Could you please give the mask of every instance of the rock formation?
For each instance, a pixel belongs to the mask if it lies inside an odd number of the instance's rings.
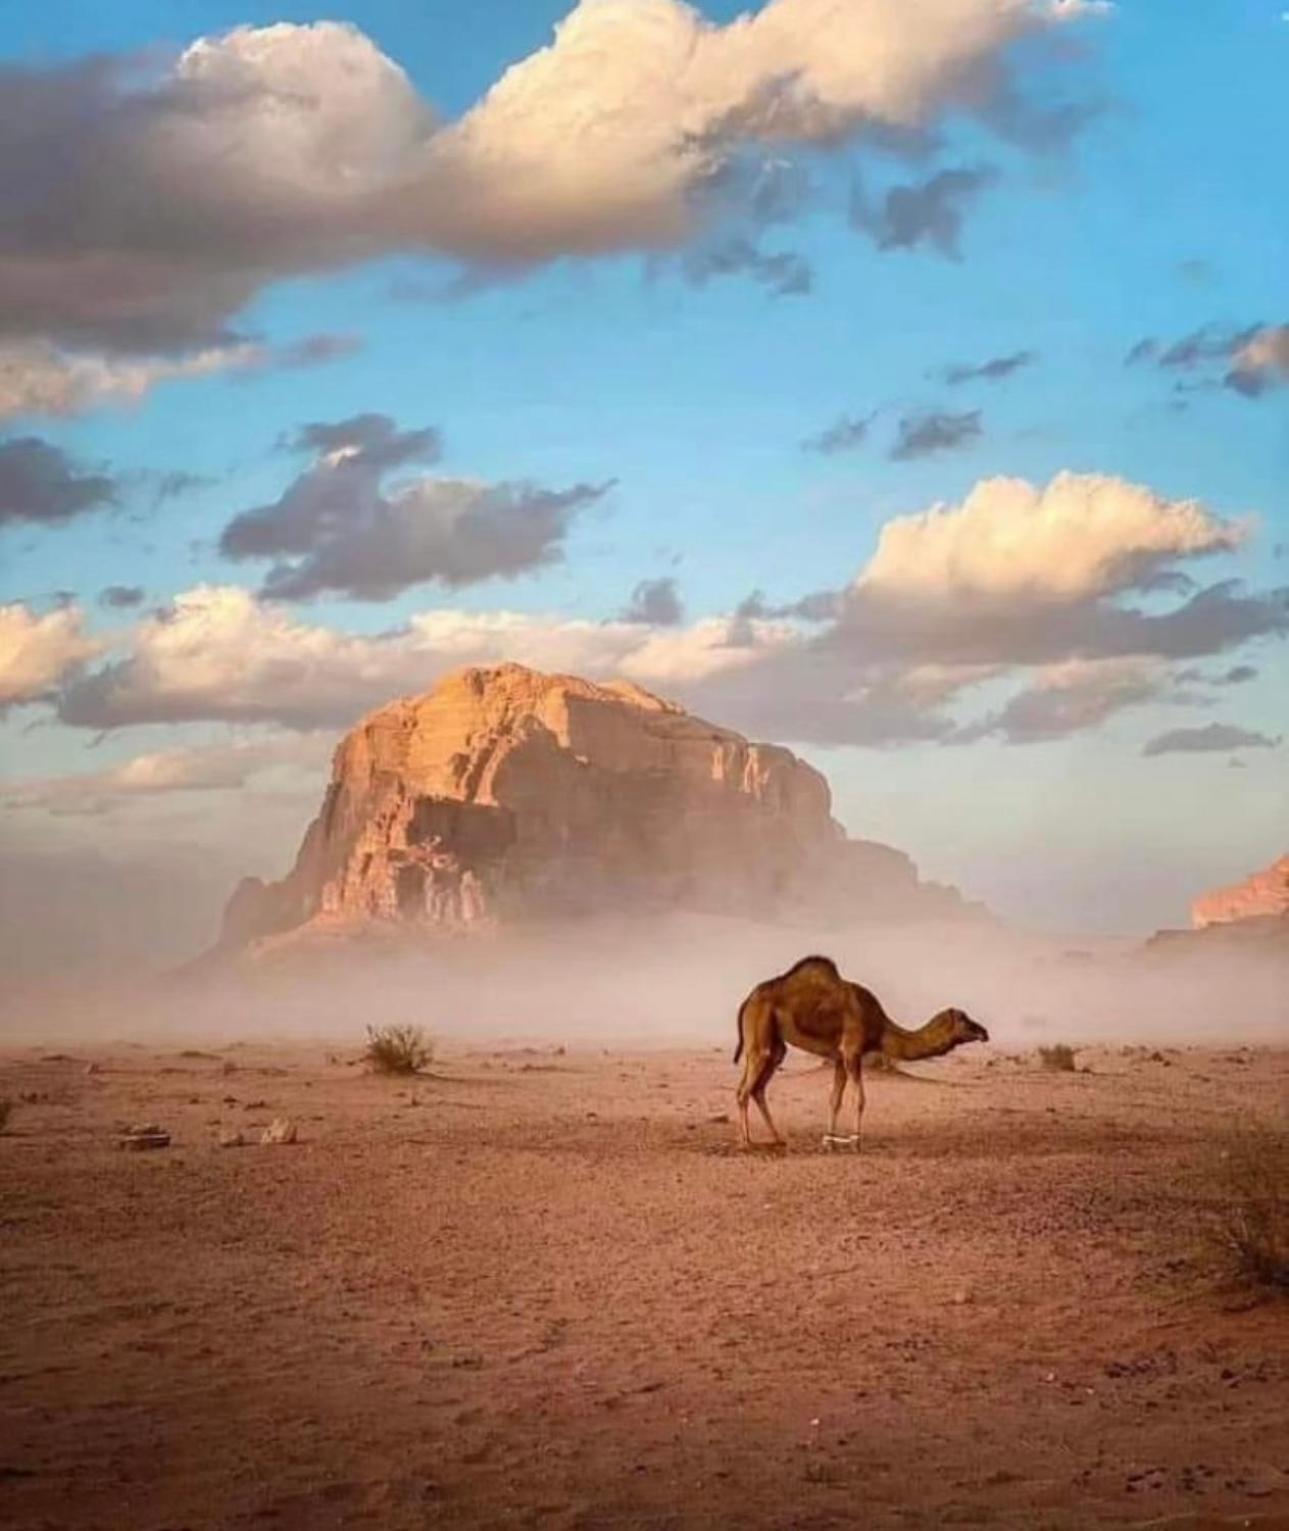
[[[1191,903],[1191,929],[1157,931],[1145,944],[1144,951],[1153,955],[1217,955],[1223,953],[1268,957],[1281,963],[1289,958],[1289,856],[1283,856],[1269,867],[1236,884],[1201,895]]]
[[[394,701],[367,716],[339,744],[321,811],[304,837],[294,868],[281,883],[245,879],[227,906],[221,945],[228,949],[308,925],[339,927],[390,924],[433,931],[585,913],[684,909],[769,918],[827,906],[834,915],[917,917],[959,912],[965,907],[954,890],[921,883],[909,858],[885,846],[847,839],[831,815],[827,780],[783,747],[751,743],[625,681],[603,684],[506,665],[455,672],[426,695]]]
[[[1289,855],[1284,855],[1266,869],[1254,873],[1239,883],[1207,893],[1195,899],[1191,906],[1192,925],[1197,929],[1244,920],[1282,915],[1289,911]]]

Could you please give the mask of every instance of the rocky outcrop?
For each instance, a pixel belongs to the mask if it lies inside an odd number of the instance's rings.
[[[1191,906],[1192,925],[1197,929],[1239,921],[1284,915],[1289,911],[1289,855],[1285,855],[1264,870],[1255,873],[1239,883],[1207,893],[1195,899]]]
[[[764,917],[827,906],[836,912],[902,917],[961,911],[963,904],[954,891],[921,884],[909,858],[885,846],[848,840],[832,817],[827,780],[785,748],[749,742],[627,682],[603,684],[503,665],[454,673],[426,695],[393,702],[366,717],[339,745],[321,812],[308,829],[292,872],[279,884],[244,880],[226,909],[222,944],[228,949],[308,925],[398,925],[431,931],[598,912],[684,909]]]

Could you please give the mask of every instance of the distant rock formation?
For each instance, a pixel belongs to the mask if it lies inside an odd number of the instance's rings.
[[[1284,856],[1262,871],[1256,872],[1241,882],[1199,896],[1191,903],[1191,929],[1157,931],[1143,949],[1152,954],[1212,954],[1227,952],[1268,956],[1278,960],[1289,957],[1289,856]]]
[[[830,790],[824,777],[783,747],[751,743],[625,681],[603,684],[506,665],[457,671],[425,695],[393,702],[368,715],[340,742],[322,809],[307,831],[291,873],[278,884],[245,879],[226,907],[221,944],[225,950],[303,927],[371,927],[374,923],[435,932],[581,914],[682,909],[771,918],[827,909],[835,916],[910,918],[955,915],[968,909],[954,889],[921,883],[910,859],[885,845],[849,840],[831,816]]]
[[[1289,855],[1285,855],[1263,870],[1254,873],[1239,883],[1204,894],[1194,900],[1191,906],[1192,925],[1196,929],[1250,919],[1282,915],[1289,911]]]

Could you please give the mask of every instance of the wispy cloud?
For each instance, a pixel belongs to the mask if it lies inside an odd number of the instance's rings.
[[[999,381],[1036,362],[1036,353],[1027,349],[991,358],[981,363],[951,364],[938,374],[941,381],[951,386],[957,386],[978,380]]]
[[[991,166],[942,170],[924,182],[890,187],[878,202],[871,201],[857,178],[851,195],[850,220],[853,227],[869,236],[880,250],[913,249],[925,243],[949,259],[961,259],[960,236],[967,206],[998,178]]]
[[[803,450],[824,455],[832,455],[858,448],[866,441],[874,415],[870,414],[866,416],[843,415],[831,425],[816,435],[805,440],[801,444]]]
[[[962,447],[982,436],[981,415],[979,410],[960,413],[933,410],[903,417],[898,424],[897,437],[889,452],[891,459],[899,461],[911,460]]]
[[[1147,742],[1142,751],[1143,755],[1150,757],[1171,753],[1227,752],[1242,748],[1275,748],[1282,742],[1279,736],[1273,737],[1260,732],[1222,723],[1213,722],[1204,726],[1173,729],[1159,734]]]

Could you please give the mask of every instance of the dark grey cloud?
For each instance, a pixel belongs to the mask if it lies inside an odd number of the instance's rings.
[[[274,348],[270,354],[269,365],[282,370],[306,370],[354,355],[363,350],[365,342],[361,336],[350,333],[329,333],[323,332]]]
[[[1217,322],[1210,322],[1171,342],[1162,341],[1154,337],[1145,337],[1134,344],[1124,360],[1127,365],[1149,363],[1165,370],[1190,370],[1208,363],[1225,361],[1258,332],[1259,324],[1237,327]]]
[[[855,585],[846,591],[835,628],[825,640],[878,658],[927,663],[1045,665],[1063,660],[1147,656],[1184,661],[1224,652],[1254,638],[1289,635],[1289,587],[1246,593],[1239,580],[1212,584],[1166,612],[1146,612],[1123,603],[1131,585],[1100,598],[989,601],[985,600],[919,601]]]
[[[142,604],[146,594],[144,587],[115,584],[106,587],[100,591],[98,598],[99,603],[107,608],[126,609],[136,607]]]
[[[831,455],[855,449],[863,444],[867,437],[874,415],[865,416],[843,415],[838,420],[815,436],[808,438],[801,443],[802,449],[824,455]]]
[[[1202,258],[1190,258],[1178,262],[1176,269],[1179,276],[1184,280],[1197,286],[1209,286],[1216,280],[1217,270],[1210,261]]]
[[[630,602],[621,615],[621,621],[661,626],[676,626],[683,620],[684,611],[676,580],[671,577],[642,580],[634,588]]]
[[[312,423],[302,428],[289,445],[317,455],[274,503],[241,513],[226,525],[219,542],[220,553],[233,560],[272,559],[262,592],[275,599],[303,599],[330,591],[365,600],[385,600],[412,586],[432,581],[453,589],[494,577],[513,577],[557,560],[574,516],[605,493],[609,485],[578,485],[556,492],[525,483],[496,485],[424,475],[386,487],[385,478],[395,469],[436,460],[441,446],[434,429],[400,431],[388,416],[368,413],[335,423]]]
[[[1161,369],[1209,375],[1175,384],[1175,388],[1189,392],[1211,390],[1221,386],[1249,398],[1256,398],[1289,380],[1289,325],[1256,323],[1240,327],[1213,321],[1168,344],[1149,336],[1135,343],[1125,359],[1128,366],[1147,362]]]
[[[984,118],[1001,137],[1019,146],[1042,153],[1057,153],[1066,148],[1080,131],[1104,112],[1109,104],[1105,98],[1091,97],[1053,101],[1045,95],[1041,101],[1022,94],[1011,80],[1003,79],[983,111]]]
[[[1257,398],[1271,389],[1289,384],[1289,323],[1262,327],[1234,353],[1231,366],[1223,380],[1226,386],[1250,398]]]
[[[154,494],[154,505],[158,506],[189,493],[209,486],[216,481],[204,475],[191,473],[185,470],[172,470],[156,475]]]
[[[942,170],[922,183],[890,187],[878,203],[871,202],[858,179],[852,188],[850,221],[853,228],[868,235],[880,250],[911,249],[926,243],[949,259],[960,260],[960,235],[967,205],[998,178],[992,166]]]
[[[982,433],[980,410],[960,413],[931,411],[905,416],[898,424],[896,440],[888,455],[896,461],[912,460],[963,446],[979,438]]]
[[[682,259],[682,268],[689,279],[700,287],[713,278],[746,275],[763,287],[774,297],[809,295],[814,285],[813,270],[804,257],[794,252],[764,252],[751,237],[736,235],[715,244],[687,252]]]
[[[440,458],[442,448],[441,435],[432,426],[401,432],[392,418],[382,413],[366,412],[335,423],[317,422],[306,424],[284,443],[289,449],[323,455],[343,452],[351,464],[384,471],[410,463],[434,463]]]
[[[62,449],[41,438],[30,436],[0,440],[0,526],[22,522],[46,525],[63,523],[78,515],[115,504],[119,488],[117,481],[104,473],[81,473]]]
[[[1247,663],[1241,663],[1228,667],[1225,671],[1217,673],[1207,672],[1197,667],[1188,667],[1178,671],[1174,677],[1179,684],[1198,683],[1205,686],[1217,688],[1243,684],[1255,679],[1259,673],[1256,667]]]
[[[1016,693],[999,709],[983,719],[956,731],[947,742],[966,744],[993,735],[1010,744],[1035,744],[1057,740],[1097,727],[1116,712],[1155,698],[1161,688],[1160,678],[1144,668],[1130,663],[1092,666],[1084,672],[1075,671],[1072,676],[1030,686]]]
[[[1036,361],[1036,354],[1028,349],[988,359],[979,364],[953,364],[943,369],[939,375],[942,381],[951,386],[958,386],[975,380],[996,381],[1002,379]]]
[[[1241,748],[1275,748],[1282,742],[1280,738],[1230,725],[1213,722],[1202,727],[1182,728],[1166,731],[1149,740],[1143,748],[1143,755],[1151,757],[1169,753],[1190,753],[1224,751]]]
[[[806,621],[821,622],[830,620],[838,614],[842,599],[841,592],[830,590],[811,592],[790,603],[774,605],[767,602],[762,591],[756,590],[740,602],[734,615],[741,619],[769,619],[798,618]]]

